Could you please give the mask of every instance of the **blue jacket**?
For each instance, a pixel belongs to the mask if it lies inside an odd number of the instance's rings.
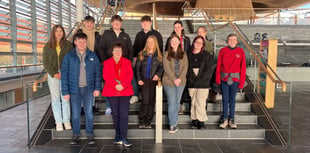
[[[76,49],[74,49],[71,51],[64,57],[61,68],[61,80],[62,94],[65,95],[74,94],[78,94],[79,92],[79,87],[80,65],[80,60],[76,52]],[[103,89],[102,88],[101,82],[102,76],[102,72],[99,60],[96,54],[93,52],[87,49],[85,59],[85,65],[86,73],[87,87],[90,91],[99,90]]]

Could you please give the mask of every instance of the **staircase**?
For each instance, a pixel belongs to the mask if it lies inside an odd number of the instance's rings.
[[[237,97],[236,108],[236,121],[238,124],[238,129],[218,129],[218,123],[221,117],[222,104],[221,103],[221,96],[217,96],[217,101],[214,103],[208,103],[207,108],[207,112],[209,120],[205,123],[207,128],[203,130],[195,129],[190,129],[189,125],[191,121],[189,114],[189,103],[184,102],[185,108],[185,115],[179,115],[179,122],[178,120],[179,131],[174,134],[169,134],[168,131],[167,102],[164,99],[163,108],[163,125],[158,125],[163,127],[163,139],[265,139],[265,129],[264,129],[258,125],[258,116],[251,112],[251,103],[245,100],[245,95],[238,93]],[[100,110],[100,114],[94,116],[94,133],[97,139],[114,139],[115,133],[112,118],[112,116],[104,116],[105,105],[104,101],[97,101],[97,106]],[[139,102],[130,105],[129,122],[128,139],[155,139],[155,122],[154,124],[155,116],[152,123],[152,129],[138,129],[138,115],[141,103]],[[71,139],[72,134],[71,130],[60,132],[56,132],[54,127],[50,127],[44,130],[50,130],[52,135],[52,139]],[[84,127],[84,117],[82,117],[81,135],[81,139],[86,139]],[[52,121],[53,119],[52,115],[51,117]]]

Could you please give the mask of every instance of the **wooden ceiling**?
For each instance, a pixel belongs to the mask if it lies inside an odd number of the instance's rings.
[[[185,0],[125,0],[125,4],[126,10],[131,11],[135,11],[137,12],[151,14],[152,12],[152,3],[156,3],[157,14],[162,15],[178,16],[182,16],[183,12],[182,7],[185,2]],[[262,12],[262,11],[266,12],[275,10],[281,8],[291,8],[305,4],[310,2],[309,0],[248,0],[252,2],[252,8],[253,6],[255,12]],[[202,1],[205,3],[213,3],[210,1],[217,1],[236,2],[232,7],[236,7],[235,5],[243,1],[244,0],[192,0],[188,0],[190,3],[192,7],[201,7],[195,4],[200,2],[198,1]],[[102,3],[106,0],[86,0],[87,2],[90,6],[94,6],[100,8],[100,4],[104,4]],[[204,5],[204,8],[209,7]]]

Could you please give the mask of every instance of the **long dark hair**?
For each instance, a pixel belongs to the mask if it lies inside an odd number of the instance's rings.
[[[193,52],[194,48],[194,44],[196,41],[196,40],[200,38],[201,40],[202,38],[203,44],[203,45],[200,51],[201,52],[203,52],[205,48],[205,41],[203,37],[201,36],[197,36],[194,38],[191,48]]]
[[[51,32],[49,41],[47,42],[49,43],[47,43],[50,48],[55,49],[56,49],[56,43],[57,45],[55,34],[57,28],[61,28],[61,29],[63,33],[63,37],[60,39],[59,44],[62,49],[65,44],[66,40],[66,36],[65,31],[62,25],[54,25]]]
[[[180,40],[179,36],[175,34],[173,34],[170,36],[170,40],[168,50],[167,49],[168,54],[167,58],[170,62],[172,58],[176,59],[178,60],[183,59],[184,54],[185,54],[182,48],[181,43],[179,45],[177,49],[177,53],[176,56],[174,50],[173,52],[173,47],[171,45],[171,40],[175,37],[179,40]]]

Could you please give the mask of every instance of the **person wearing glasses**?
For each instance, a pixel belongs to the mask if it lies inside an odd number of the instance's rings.
[[[127,33],[125,33],[124,29],[121,28],[122,24],[122,18],[118,15],[113,15],[111,19],[111,24],[112,28],[108,30],[105,30],[101,38],[100,38],[98,54],[101,62],[103,63],[106,60],[112,57],[112,56],[109,51],[109,49],[113,43],[117,41],[121,43],[123,47],[123,52],[122,56],[132,61],[133,57],[133,50],[132,43],[130,37]],[[105,114],[107,115],[111,115],[111,108],[109,104],[109,102],[106,98],[106,109]]]
[[[210,81],[212,76],[213,70],[212,57],[205,49],[205,42],[204,37],[198,36],[194,38],[192,46],[192,51],[188,53],[188,66],[187,81],[187,85],[189,92],[190,97],[191,95],[191,117],[192,121],[191,126],[192,129],[198,128],[199,129],[206,129],[204,122],[208,120],[206,112],[206,103],[208,96],[210,85]]]
[[[133,95],[133,88],[131,84],[133,77],[133,71],[131,61],[123,57],[124,48],[120,42],[115,42],[111,45],[110,52],[112,57],[104,61],[103,68],[103,78],[105,82],[102,93],[102,96],[106,96],[111,105],[112,111],[112,116],[115,129],[115,138],[113,143],[116,145],[122,145],[125,147],[130,147],[133,145],[128,142],[127,138],[128,124],[128,117],[130,102],[130,96]]]
[[[188,69],[188,60],[186,54],[183,50],[181,46],[180,39],[178,35],[173,34],[171,37],[169,44],[168,50],[164,53],[163,62],[164,74],[162,79],[162,83],[164,88],[165,93],[167,97],[168,104],[168,108],[169,130],[169,134],[173,134],[178,131],[178,125],[177,127],[178,119],[178,113],[179,111],[181,98],[186,84],[186,76]]]
[[[216,70],[216,83],[221,86],[222,95],[223,111],[223,117],[219,126],[222,130],[228,126],[233,129],[237,129],[237,125],[235,121],[235,110],[236,94],[239,89],[243,89],[246,77],[246,63],[244,50],[238,46],[238,39],[236,34],[229,34],[227,37],[226,42],[228,46],[222,48],[219,53],[218,58]],[[228,114],[228,108],[229,110],[229,117]]]

